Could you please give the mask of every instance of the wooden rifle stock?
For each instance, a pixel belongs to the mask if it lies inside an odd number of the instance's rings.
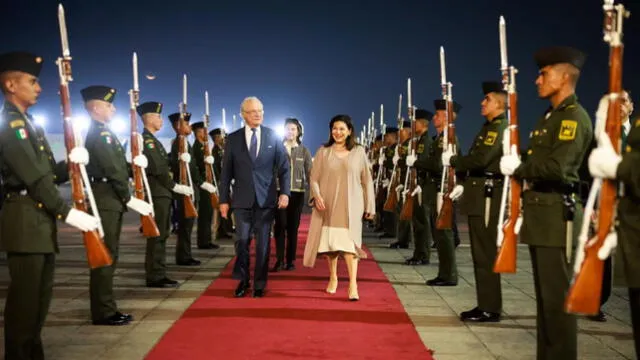
[[[195,218],[198,216],[196,208],[190,195],[183,195],[184,209],[184,215],[186,219]],[[180,169],[180,183],[187,186],[191,186],[188,177],[187,172],[187,168],[188,164],[183,161],[179,159]],[[184,135],[179,135],[179,146],[180,154],[187,152],[186,140]]]
[[[398,201],[397,191],[395,190],[399,183],[398,179],[400,175],[398,171],[397,172],[397,167],[394,167],[391,177],[390,184],[387,191],[387,198],[383,206],[383,210],[389,212],[395,212],[397,207]],[[398,151],[397,147],[395,151]]]
[[[130,139],[131,147],[131,159],[133,160],[136,156],[140,155],[140,151],[138,139],[137,122],[137,115],[135,105],[139,102],[134,98],[138,95],[132,90],[131,99],[130,117],[131,135]],[[154,218],[150,215],[141,215],[142,232],[144,237],[149,238],[158,237],[160,236],[160,232]],[[143,169],[136,165],[132,164],[132,169],[134,181],[134,196],[138,199],[144,201],[145,197],[144,190],[143,175],[142,173]]]
[[[493,271],[496,273],[516,273],[517,249],[517,236],[515,228],[517,222],[520,216],[522,185],[520,181],[510,176],[509,181],[509,215],[501,230],[503,233],[503,241],[496,258]],[[511,91],[508,96],[510,137],[509,145],[515,145],[518,156],[520,145],[519,141],[518,118],[518,108],[517,93]]]
[[[400,218],[402,220],[410,220],[412,219],[414,204],[414,196],[411,195],[415,187],[411,188],[410,186],[410,189],[405,199],[402,210],[401,209]],[[411,175],[415,176],[415,169],[412,169],[413,174]]]
[[[446,179],[446,191],[443,191],[442,205],[436,221],[436,228],[441,230],[453,228],[453,201],[450,196],[451,193],[455,187],[455,168],[451,166],[448,166],[445,173]],[[453,100],[447,100],[447,125],[448,129],[447,136],[447,142],[454,149],[454,153],[457,153],[456,142],[455,128],[453,114]]]
[[[600,302],[604,265],[604,261],[598,258],[598,252],[604,243],[605,239],[612,229],[617,202],[617,181],[609,179],[604,179],[600,193],[596,236],[589,241],[594,241],[593,245],[585,249],[584,259],[580,272],[574,277],[565,301],[565,311],[569,313],[589,315],[597,314],[600,309]],[[598,136],[609,136],[612,145],[616,152],[620,153],[621,125],[621,107],[620,96],[610,98],[605,133]],[[609,85],[609,93],[620,95],[622,91],[622,47],[621,43],[611,46],[609,64],[610,68]],[[613,16],[608,11],[606,16]],[[605,20],[605,32],[607,23]],[[591,219],[584,219],[585,222]]]
[[[65,145],[68,155],[76,145],[75,136],[72,124],[72,116],[68,84],[66,78],[71,78],[71,70],[69,60],[60,57],[59,62],[61,82],[60,87],[60,95],[63,118],[63,124]],[[97,230],[83,232],[83,240],[86,251],[87,261],[90,268],[94,269],[111,265],[113,261],[110,254]],[[81,172],[79,164],[68,161],[68,168],[72,191],[72,199],[74,204],[74,208],[80,211],[88,212]]]

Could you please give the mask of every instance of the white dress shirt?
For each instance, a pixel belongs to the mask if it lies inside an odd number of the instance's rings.
[[[251,138],[253,133],[248,125],[244,125],[245,133],[245,137],[248,151],[251,147]],[[257,138],[257,146],[256,157],[258,156],[260,148],[261,127],[262,126],[258,126],[256,129],[255,133]]]
[[[627,118],[626,121],[624,121],[622,125],[624,132],[624,133],[628,135],[630,130],[631,125],[630,122],[629,118]]]

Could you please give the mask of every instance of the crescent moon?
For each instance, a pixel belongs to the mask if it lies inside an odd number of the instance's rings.
[[[149,80],[153,80],[157,77],[156,76],[150,73],[146,75],[146,78]]]

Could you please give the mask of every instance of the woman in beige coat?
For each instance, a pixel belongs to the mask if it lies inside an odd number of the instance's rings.
[[[371,219],[375,216],[375,199],[370,167],[364,148],[356,143],[353,135],[354,129],[349,115],[337,115],[330,122],[330,136],[328,142],[318,149],[315,155],[310,178],[311,203],[314,207],[307,242],[305,248],[303,264],[308,267],[313,267],[318,254],[324,254],[328,261],[330,277],[326,292],[332,294],[336,292],[338,284],[337,271],[338,256],[342,255],[346,262],[349,274],[349,299],[354,301],[359,299],[357,284],[357,271],[359,258],[366,257],[366,253],[362,250],[362,218]]]

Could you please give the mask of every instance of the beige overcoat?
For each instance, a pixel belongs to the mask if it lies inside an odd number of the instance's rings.
[[[367,257],[362,248],[362,231],[363,217],[365,213],[375,214],[375,197],[370,163],[362,146],[356,145],[348,155],[348,202],[349,217],[348,221],[350,237],[354,242],[359,257]],[[327,179],[332,175],[326,163],[333,148],[321,146],[317,151],[313,160],[310,179],[310,204],[316,196],[320,196],[327,191],[326,187]],[[323,224],[323,217],[320,211],[313,207],[309,231],[304,253],[303,265],[307,267],[313,267],[317,256]],[[331,211],[327,209],[323,211]]]

